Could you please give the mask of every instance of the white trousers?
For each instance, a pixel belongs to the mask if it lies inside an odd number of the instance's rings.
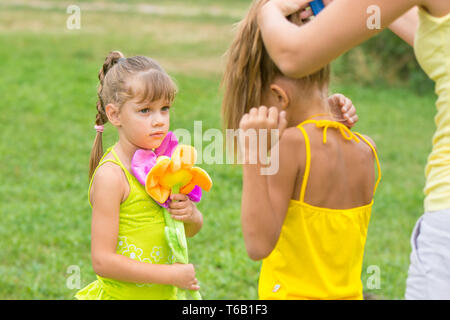
[[[421,216],[417,222],[412,233],[411,240],[411,245],[412,249],[410,257],[410,263],[406,285],[405,299],[410,300],[450,300],[450,209],[445,210],[428,212]]]

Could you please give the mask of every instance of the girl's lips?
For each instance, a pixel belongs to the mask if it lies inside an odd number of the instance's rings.
[[[158,132],[156,133],[150,134],[151,137],[157,137],[157,138],[165,136],[164,135],[164,133],[162,132]]]

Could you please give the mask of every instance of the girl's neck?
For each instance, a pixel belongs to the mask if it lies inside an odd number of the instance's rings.
[[[138,147],[126,139],[122,137],[119,137],[119,140],[116,145],[114,149],[123,165],[129,170],[131,167],[131,161],[134,154],[138,148]]]
[[[316,90],[309,97],[296,99],[296,101],[292,101],[290,107],[292,111],[290,113],[289,122],[288,126],[296,126],[304,121],[312,118],[327,119],[332,119],[329,109],[328,99],[325,91]]]

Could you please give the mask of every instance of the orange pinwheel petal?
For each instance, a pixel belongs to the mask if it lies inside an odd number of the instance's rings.
[[[170,190],[158,185],[159,186],[157,186],[150,188],[146,188],[147,193],[155,200],[161,203],[164,203],[168,198],[170,194]]]
[[[152,175],[156,177],[161,177],[167,170],[171,162],[170,158],[166,156],[160,156],[159,158],[158,156],[156,163],[152,169],[150,170],[149,175],[151,174]]]
[[[195,188],[195,184],[194,184],[191,182],[190,182],[180,189],[180,193],[184,194],[188,194]]]
[[[171,158],[172,162],[170,166],[170,170],[173,172],[178,171],[176,170],[191,168],[195,163],[197,156],[197,154],[195,148],[191,146],[187,145],[178,145],[174,151]]]
[[[166,156],[160,156],[159,158],[158,156],[156,163],[147,175],[145,184],[146,188],[152,188],[156,186],[158,184],[160,177],[164,175],[164,174],[167,170],[170,164],[170,158]]]
[[[154,175],[148,175],[147,178],[146,182],[146,186],[148,186],[148,188],[152,188],[156,186],[156,184],[157,186],[159,181],[158,178],[153,176]]]
[[[206,171],[198,167],[192,167],[195,163],[197,155],[195,148],[188,145],[178,145],[174,151],[171,158],[164,156],[158,157],[156,163],[147,176],[146,181],[145,189],[152,198],[160,203],[164,203],[168,198],[172,189],[176,184],[181,186],[179,193],[188,194],[197,186],[208,192],[212,186],[212,180]]]
[[[191,170],[192,175],[193,173],[193,178],[191,182],[192,184],[197,185],[204,190],[208,192],[211,189],[212,185],[212,180],[206,171],[199,167],[195,167],[191,168]]]

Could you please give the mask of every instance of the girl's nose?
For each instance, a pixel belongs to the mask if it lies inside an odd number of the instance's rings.
[[[162,116],[159,113],[155,114],[155,115],[152,120],[152,126],[160,126],[164,125],[164,120]]]

